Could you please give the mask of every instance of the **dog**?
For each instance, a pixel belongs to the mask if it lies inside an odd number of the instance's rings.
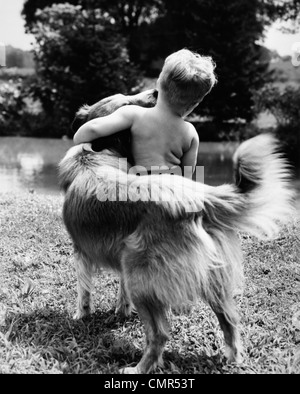
[[[245,231],[262,239],[275,236],[293,210],[293,193],[290,187],[290,174],[287,162],[278,152],[277,140],[271,135],[263,134],[243,142],[233,156],[235,181],[231,184],[214,187],[193,181],[182,176],[169,174],[140,176],[128,173],[132,164],[123,160],[124,152],[119,135],[99,146],[99,142],[84,144],[72,147],[59,164],[59,180],[65,194],[63,209],[63,221],[73,241],[78,287],[77,311],[74,318],[80,319],[91,313],[92,276],[98,269],[107,268],[120,273],[120,286],[116,311],[128,314],[134,306],[145,327],[146,346],[142,357],[137,366],[121,369],[122,373],[149,373],[161,362],[164,347],[170,335],[167,312],[171,308],[184,308],[202,299],[210,306],[216,315],[224,335],[226,349],[225,354],[229,362],[241,362],[242,350],[238,328],[239,318],[233,297],[235,289],[243,283],[242,253],[237,231]],[[98,103],[94,106],[80,108],[75,121],[83,122],[96,116],[102,116],[112,112],[120,106],[133,104],[151,106],[155,104],[156,91],[149,91],[136,96],[113,96]],[[130,150],[129,136],[125,132],[126,146]]]

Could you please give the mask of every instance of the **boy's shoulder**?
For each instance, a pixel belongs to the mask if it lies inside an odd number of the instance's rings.
[[[119,108],[118,107],[118,111],[130,114],[140,113],[144,111],[145,109],[146,108],[137,105],[127,104],[129,105],[125,105]]]
[[[138,116],[140,116],[144,111],[146,109],[140,106],[134,105],[128,104],[130,105],[125,105],[119,108],[115,111],[115,114],[117,114],[129,119],[130,119],[133,121]]]
[[[193,124],[187,121],[185,121],[186,129],[189,137],[193,139],[199,139],[198,133],[197,133],[196,129]]]

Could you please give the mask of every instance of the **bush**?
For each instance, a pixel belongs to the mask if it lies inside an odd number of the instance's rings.
[[[116,30],[113,22],[102,14],[99,10],[86,10],[81,7],[68,4],[56,4],[51,7],[37,12],[37,21],[32,29],[36,39],[35,57],[37,66],[37,81],[32,85],[31,93],[40,100],[46,113],[50,118],[58,136],[68,133],[69,127],[75,112],[84,103],[91,104],[106,96],[119,92],[129,92],[137,83],[137,70],[129,61],[124,40]]]
[[[21,91],[22,91],[22,83],[20,79],[17,83],[4,83],[0,85],[0,136],[14,134],[18,134],[21,130],[21,121],[24,112],[25,104]]]
[[[15,81],[12,79],[7,82],[0,85],[0,136],[9,136],[13,135],[39,137],[57,137],[58,135],[56,128],[54,128],[52,119],[42,110],[39,102],[34,100],[30,94],[29,89],[32,83],[32,78],[26,78],[22,79],[20,78]]]
[[[276,133],[279,139],[283,142],[285,150],[289,157],[295,164],[299,166],[300,130],[300,88],[296,88],[289,86],[282,91],[277,87],[270,85],[266,85],[256,96],[256,108],[257,112],[268,111],[273,114],[277,121],[277,126]]]

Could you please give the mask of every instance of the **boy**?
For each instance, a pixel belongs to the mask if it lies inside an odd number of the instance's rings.
[[[154,108],[144,108],[133,105],[123,106],[110,115],[104,117],[93,119],[81,126],[73,138],[75,144],[93,141],[95,139],[113,134],[122,130],[130,129],[132,137],[132,152],[136,166],[143,166],[150,173],[151,169],[159,167],[172,169],[179,166],[183,169],[188,166],[194,172],[196,164],[199,142],[198,135],[193,125],[183,119],[195,109],[216,83],[216,77],[214,73],[215,65],[210,57],[204,57],[185,49],[172,54],[166,59],[157,83],[158,96],[157,103]]]

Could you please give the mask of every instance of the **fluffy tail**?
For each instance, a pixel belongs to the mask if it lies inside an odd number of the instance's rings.
[[[288,163],[278,151],[278,141],[270,134],[263,134],[246,141],[239,146],[233,158],[235,173],[235,185],[229,186],[221,186],[207,191],[205,198],[206,226],[214,224],[220,227],[235,228],[248,232],[260,238],[271,237],[275,236],[279,230],[280,225],[288,221],[294,209],[293,207],[294,193],[291,187],[291,175]]]
[[[163,208],[164,212],[175,217],[186,217],[186,213],[197,213],[203,216],[203,226],[209,233],[212,228],[222,230],[242,230],[250,233],[260,238],[272,237],[279,231],[280,225],[288,221],[293,211],[293,202],[294,194],[291,187],[289,166],[286,160],[277,152],[278,148],[277,140],[271,134],[263,134],[246,141],[239,146],[233,158],[235,171],[236,184],[215,187],[197,183],[181,176],[159,175],[153,175],[149,177],[138,177],[120,172],[117,177],[109,176],[117,173],[115,169],[99,166],[97,173],[102,182],[106,177],[105,187],[100,188],[101,199],[104,191],[113,190],[112,185],[118,184],[118,188],[125,187],[126,200],[154,201]]]

